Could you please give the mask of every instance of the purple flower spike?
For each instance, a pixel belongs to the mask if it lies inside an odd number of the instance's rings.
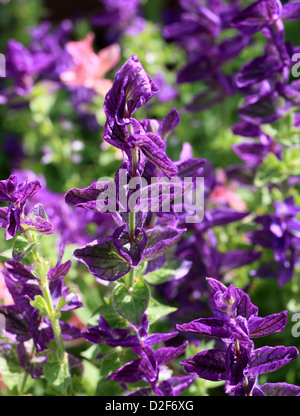
[[[136,334],[117,338],[108,333],[108,325],[105,326],[104,331],[99,331],[100,325],[98,329],[94,327],[90,328],[86,331],[88,337],[91,337],[93,341],[97,339],[101,342],[105,342],[111,346],[115,346],[130,347],[134,353],[140,356],[140,357],[124,365],[109,375],[108,379],[117,381],[123,383],[134,383],[140,380],[143,380],[151,384],[151,388],[143,389],[128,394],[131,395],[148,395],[153,391],[158,397],[163,395],[172,396],[179,394],[187,388],[194,380],[195,376],[171,377],[166,381],[159,383],[159,372],[163,365],[173,360],[184,353],[187,346],[187,341],[177,347],[163,347],[153,350],[152,345],[164,342],[177,336],[178,332],[162,333],[156,333],[148,335],[149,325],[148,319],[146,313],[142,316],[138,329],[134,325],[130,325]],[[92,331],[91,336],[89,331]]]
[[[260,269],[251,273],[261,277],[277,277],[280,285],[283,285],[292,278],[293,273],[295,266],[297,248],[300,241],[299,234],[300,226],[300,222],[297,216],[300,212],[300,208],[296,206],[293,197],[289,197],[280,203],[274,202],[274,213],[266,215],[258,216],[254,221],[261,226],[261,229],[250,232],[248,236],[251,242],[260,246],[273,249],[273,254],[275,262],[272,266],[266,269],[265,265],[261,265]]]

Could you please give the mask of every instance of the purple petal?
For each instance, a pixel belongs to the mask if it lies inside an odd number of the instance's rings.
[[[270,347],[267,346],[254,350],[252,354],[250,367],[248,371],[248,375],[258,376],[258,375],[274,371],[285,365],[298,357],[298,350],[294,347],[286,347],[282,346]]]
[[[197,58],[187,64],[181,69],[179,71],[177,75],[177,83],[181,84],[186,83],[191,83],[196,81],[203,80],[207,79],[215,70],[214,66],[214,62],[212,62],[207,58],[205,54],[197,56]]]
[[[7,224],[7,220],[8,208],[6,207],[1,207],[0,210],[0,227],[6,228]]]
[[[253,59],[253,60],[246,64],[244,66],[238,73],[236,77],[236,83],[239,88],[243,88],[253,84],[258,83],[263,80],[271,76],[275,72],[279,72],[282,68],[282,64],[276,56],[265,55]]]
[[[91,210],[95,211],[99,211],[97,204],[97,200],[100,194],[107,189],[107,184],[103,182],[95,182],[88,187],[83,189],[74,188],[68,191],[65,196],[65,202],[69,205],[80,207]]]
[[[139,358],[126,364],[117,370],[110,374],[110,376],[106,379],[110,380],[114,380],[120,382],[129,383],[133,383],[139,381],[144,376],[145,372],[145,368],[143,364],[143,359]]]
[[[25,226],[24,229],[28,229],[36,231],[40,233],[50,235],[48,234],[53,234],[55,231],[51,223],[45,219],[38,216],[33,217],[35,218],[29,218],[25,220],[22,220],[22,226]]]
[[[107,339],[106,342],[108,346],[114,347],[118,346],[125,347],[136,348],[139,350],[141,346],[141,344],[139,340],[136,335],[130,335],[125,338],[119,339]]]
[[[174,396],[178,396],[184,391],[193,383],[195,379],[195,375],[187,375],[189,376],[177,377],[172,377],[168,379],[168,383],[171,385],[173,392]],[[161,390],[161,384],[160,382],[159,387]]]
[[[240,120],[242,121],[237,122],[233,127],[232,130],[235,135],[239,135],[245,137],[247,137],[258,138],[261,134],[262,133],[259,127],[259,126]]]
[[[15,175],[11,175],[7,180],[1,180],[0,183],[0,201],[7,201],[14,202],[15,200],[13,194],[17,185],[17,178]]]
[[[138,390],[137,390],[130,393],[126,395],[126,397],[133,396],[151,396],[152,390],[151,388],[143,388]]]
[[[189,159],[178,162],[176,164],[178,171],[178,176],[182,178],[183,179],[189,177],[199,177],[201,174],[206,165],[206,159],[193,159],[189,158]]]
[[[238,112],[240,117],[244,120],[254,124],[270,123],[276,120],[280,117],[279,102],[278,96],[272,92],[267,94],[263,96],[259,96],[249,97],[240,108]]]
[[[142,257],[143,251],[146,246],[147,242],[147,238],[146,234],[144,230],[138,227],[135,231],[133,240],[130,238],[126,224],[124,224],[116,228],[113,234],[113,242],[119,253],[123,257],[130,263],[135,267],[140,263]]]
[[[60,325],[62,332],[62,336],[64,340],[71,340],[75,339],[80,338],[82,337],[82,333],[80,329],[76,328],[75,326],[70,324],[66,322],[60,321]]]
[[[231,270],[251,263],[255,261],[260,257],[261,253],[257,251],[253,250],[239,250],[235,250],[229,251],[225,253],[219,253],[220,259],[220,265],[221,273],[224,274]]]
[[[159,126],[157,132],[156,132],[158,136],[159,136],[164,140],[166,140],[170,133],[174,131],[175,129],[179,124],[181,120],[181,118],[179,113],[174,107],[167,115],[159,124]]]
[[[43,369],[45,362],[49,358],[46,356],[34,356],[33,358],[29,351],[26,350],[24,343],[19,343],[17,347],[18,351],[19,361],[20,365],[24,368],[26,372],[30,374],[33,379],[39,378],[43,376]]]
[[[143,344],[147,346],[148,346],[162,342],[164,342],[177,336],[178,334],[177,330],[176,332],[164,333],[156,333],[149,335],[146,339]]]
[[[213,336],[223,338],[230,338],[230,332],[224,328],[224,321],[219,318],[200,318],[185,324],[177,325],[176,327],[178,330],[197,334],[204,335]]]
[[[300,18],[300,1],[290,1],[283,5],[282,14],[282,19],[287,20],[299,20]]]
[[[129,135],[127,131],[125,126],[121,125],[119,125],[114,117],[107,117],[107,119],[104,127],[103,140],[115,147],[123,150],[127,150],[129,147],[127,143],[127,139]]]
[[[267,155],[268,151],[266,147],[260,143],[252,142],[245,142],[240,144],[236,144],[232,146],[233,151],[237,154],[238,157],[248,164],[252,166],[256,166],[262,163],[265,156]]]
[[[258,308],[254,305],[252,303],[249,297],[244,291],[239,288],[236,288],[237,291],[240,298],[240,300],[237,306],[237,315],[246,318],[247,320],[252,316],[257,316],[258,314]]]
[[[54,280],[62,278],[68,273],[70,269],[72,264],[71,260],[68,260],[68,261],[62,264],[58,264],[53,268],[49,270],[48,275],[49,280]]]
[[[167,363],[172,361],[176,358],[184,353],[188,344],[188,341],[177,347],[164,347],[159,349],[155,351],[154,356],[156,361],[159,366]]]
[[[238,221],[249,215],[249,212],[246,212],[236,211],[230,208],[224,207],[219,207],[221,208],[217,208],[207,211],[206,214],[206,218],[209,225],[212,226],[226,225],[233,222]]]
[[[41,186],[40,182],[36,180],[37,181],[26,181],[18,185],[14,195],[17,198],[18,202],[25,203],[27,200],[29,198],[36,194],[41,188]]]
[[[15,280],[24,283],[28,281],[35,280],[36,282],[37,278],[37,277],[33,275],[31,269],[27,266],[26,266],[19,262],[12,260],[7,260],[5,264],[7,271],[13,276]]]
[[[262,29],[264,26],[272,23],[273,19],[276,19],[281,13],[281,5],[280,1],[272,0],[259,0],[254,3],[250,5],[240,12],[232,21],[232,26],[236,28],[245,33],[249,34],[254,33]]]
[[[185,360],[181,361],[180,364],[184,366],[185,371],[189,373],[194,374],[200,377],[208,380],[215,381],[225,380],[225,376],[226,372],[225,361],[226,353],[224,350],[213,349],[200,352],[194,356]]]
[[[210,87],[209,87],[205,90],[199,94],[196,95],[189,104],[185,105],[184,109],[189,112],[197,112],[202,111],[208,108],[221,101],[224,97],[224,92],[219,86],[215,85],[214,85]]]
[[[101,240],[97,241],[92,245],[88,245],[82,248],[76,249],[74,253],[75,258],[84,263],[88,268],[91,274],[93,274],[101,284],[101,279],[104,280],[113,281],[127,274],[131,267],[128,263],[117,251],[110,236]]]
[[[144,249],[143,258],[145,260],[151,260],[162,255],[166,251],[174,246],[182,236],[186,230],[182,229],[178,229],[171,227],[164,227],[166,228],[159,227],[154,228],[146,231],[148,241],[147,244],[145,251]]]
[[[148,336],[149,328],[149,323],[148,318],[146,313],[144,313],[140,321],[138,329],[138,336],[141,338],[145,338]]]
[[[121,68],[116,75],[113,85],[106,95],[104,105],[104,110],[107,117],[117,118],[116,119],[119,125],[130,124],[130,117],[134,112],[134,111],[143,106],[152,98],[154,94],[158,92],[158,88],[146,72],[139,60],[137,55],[132,55]]]
[[[12,207],[11,203],[10,203],[8,208],[7,215],[7,224],[6,229],[5,236],[7,240],[14,238],[18,230],[20,231],[20,219],[22,212],[22,210],[18,207]]]
[[[260,337],[274,333],[283,331],[287,323],[287,310],[279,313],[270,315],[265,317],[250,317],[249,322],[248,320],[249,337],[252,338]]]
[[[127,142],[131,148],[139,148],[148,159],[162,170],[168,177],[174,177],[177,173],[177,169],[173,162],[169,159],[164,150],[165,148],[165,143],[161,141],[160,137],[152,133],[146,133],[146,135],[138,135],[136,134],[129,137]]]
[[[260,386],[259,386],[265,396],[300,396],[300,387],[295,385],[286,383],[285,382],[282,382],[278,383],[266,383]]]

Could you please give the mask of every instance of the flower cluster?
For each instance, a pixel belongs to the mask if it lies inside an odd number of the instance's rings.
[[[297,47],[292,46],[290,42],[285,41],[284,21],[298,20],[300,16],[300,2],[296,1],[282,5],[280,1],[271,1],[259,0],[249,6],[236,15],[231,24],[243,34],[252,34],[261,31],[267,40],[265,47],[264,54],[245,64],[236,75],[236,84],[246,97],[238,112],[242,120],[234,129],[235,134],[250,138],[259,138],[260,143],[252,142],[238,145],[235,149],[241,158],[252,165],[257,166],[269,152],[273,152],[277,157],[281,158],[281,147],[270,135],[266,135],[261,129],[260,125],[273,122],[289,113],[297,104],[297,80],[290,82],[290,73],[294,64],[293,56],[297,51]]]
[[[263,227],[261,230],[257,230],[249,233],[249,238],[252,243],[264,247],[273,249],[274,261],[270,263],[261,265],[260,269],[252,272],[253,275],[261,277],[277,277],[279,285],[283,285],[292,278],[295,268],[295,263],[299,257],[300,239],[299,235],[300,227],[300,223],[296,216],[300,212],[300,208],[295,205],[293,197],[289,197],[282,203],[273,203],[275,210],[274,214],[269,214],[256,217],[255,222]]]
[[[177,81],[179,84],[186,83],[193,83],[197,81],[203,81],[205,86],[201,92],[194,97],[192,101],[186,108],[190,111],[200,111],[209,107],[228,96],[232,95],[236,92],[237,88],[234,81],[235,72],[229,74],[223,69],[227,64],[239,56],[245,47],[249,45],[251,39],[248,34],[236,34],[228,37],[226,30],[230,28],[230,22],[235,17],[239,10],[239,1],[228,2],[222,1],[215,2],[211,1],[205,1],[201,6],[197,0],[187,1],[179,1],[180,5],[180,12],[179,19],[171,23],[165,27],[163,33],[167,41],[174,41],[181,46],[187,55],[188,63],[177,73]],[[223,39],[219,41],[222,33]]]
[[[141,318],[138,328],[130,324],[131,329],[135,332],[135,335],[129,335],[130,330],[115,329],[111,329],[103,317],[99,317],[99,325],[94,327],[89,327],[83,334],[87,341],[97,344],[104,342],[111,347],[130,347],[139,357],[127,363],[123,366],[109,375],[108,379],[123,383],[134,383],[143,380],[151,385],[145,388],[130,392],[128,396],[147,396],[153,393],[157,396],[176,396],[188,388],[190,384],[194,381],[195,376],[170,376],[165,380],[159,382],[160,371],[162,373],[166,364],[172,361],[177,357],[183,354],[187,345],[187,341],[178,347],[163,347],[153,350],[153,345],[167,341],[177,336],[178,331],[167,333],[153,333],[149,336],[149,323],[146,313]]]
[[[251,301],[247,294],[240,289],[232,285],[228,287],[213,278],[207,278],[211,288],[211,298],[214,315],[212,318],[200,318],[185,324],[177,325],[177,329],[182,331],[220,338],[225,343],[225,349],[213,349],[200,352],[194,356],[186,359],[181,362],[187,372],[209,380],[216,381],[225,380],[226,393],[236,396],[250,396],[281,395],[280,391],[284,391],[290,395],[300,395],[300,387],[284,383],[267,383],[261,386],[256,383],[259,375],[274,371],[298,357],[298,350],[294,347],[287,347],[281,346],[271,347],[267,346],[255,349],[253,339],[281,331],[285,328],[287,321],[287,310],[264,317],[258,317],[258,308]]]

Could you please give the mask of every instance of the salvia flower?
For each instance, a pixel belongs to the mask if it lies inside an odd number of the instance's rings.
[[[177,325],[177,329],[195,334],[217,337],[223,341],[225,348],[207,350],[199,352],[195,356],[186,359],[181,362],[187,372],[202,378],[214,381],[224,380],[226,393],[236,396],[264,396],[267,390],[274,394],[281,389],[281,383],[269,387],[268,383],[262,386],[258,386],[258,376],[278,369],[298,357],[298,350],[294,347],[277,346],[273,347],[267,346],[255,349],[253,339],[281,331],[285,328],[287,321],[287,310],[264,317],[258,317],[258,308],[253,305],[247,293],[231,284],[228,288],[216,279],[207,278],[211,288],[211,298],[214,317],[208,318],[200,318],[185,324]],[[289,395],[299,395],[299,387],[289,384]]]
[[[179,20],[171,23],[164,28],[163,34],[167,41],[177,42],[187,54],[188,61],[184,67],[180,69],[177,75],[177,81],[179,84],[186,83],[193,83],[197,81],[203,81],[203,90],[193,98],[191,102],[186,107],[187,110],[192,112],[201,111],[224,99],[226,96],[231,95],[237,90],[234,80],[234,74],[223,71],[224,65],[236,58],[251,41],[250,35],[238,33],[228,37],[226,31],[230,26],[230,22],[236,15],[239,11],[238,2],[226,2],[222,1],[214,2],[207,1],[200,3],[197,1],[180,1],[180,9]],[[224,37],[220,38],[224,31]]]
[[[293,197],[287,197],[282,203],[274,202],[274,213],[259,216],[255,218],[255,222],[261,226],[261,229],[250,232],[248,236],[251,242],[265,248],[270,248],[273,250],[274,262],[267,265],[263,264],[257,271],[253,271],[251,274],[262,277],[277,277],[279,285],[283,285],[292,278],[294,271],[297,257],[299,256],[300,240],[300,222],[297,216],[300,212],[300,207],[296,206]]]

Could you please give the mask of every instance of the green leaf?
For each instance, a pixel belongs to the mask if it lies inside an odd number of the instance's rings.
[[[48,317],[50,316],[50,312],[48,308],[47,304],[45,300],[41,295],[37,295],[34,299],[34,300],[29,303],[35,308],[39,310],[42,316]]]
[[[69,303],[68,302],[62,295],[59,300],[55,309],[56,312],[58,312]]]
[[[156,321],[162,318],[162,317],[172,313],[176,311],[178,309],[175,307],[168,306],[162,304],[156,300],[152,298],[147,309],[147,315],[149,322],[150,325],[154,323]]]
[[[27,238],[21,235],[21,236],[16,237],[14,240],[12,252],[15,259],[17,257],[21,260],[22,260],[27,257],[27,261],[32,262],[30,263],[34,262],[34,259],[28,257],[31,255],[33,248],[38,244],[36,243],[30,243]]]
[[[289,173],[289,175],[296,175],[294,176],[300,175],[300,169],[299,150],[300,148],[296,149],[291,147],[286,149],[285,150],[283,157],[283,163],[285,164],[286,168],[286,169]],[[299,134],[298,137],[298,146],[300,143],[299,138]]]
[[[132,323],[137,325],[139,322],[149,303],[150,297],[150,291],[148,285],[142,281],[137,281],[133,287],[128,289],[128,287],[123,284],[118,285],[115,289],[113,293],[113,303],[117,311],[124,317]]]
[[[284,163],[279,160],[273,153],[269,153],[269,155],[265,158],[263,162],[260,166],[255,176],[254,185],[258,187],[262,187],[268,184],[274,184],[282,181],[286,179],[289,175],[289,171]]]
[[[161,284],[172,279],[179,279],[185,276],[189,271],[193,262],[187,261],[182,262],[173,258],[171,259],[167,259],[166,263],[160,268],[152,272],[147,273],[145,276],[145,280],[149,283],[155,285]]]
[[[97,388],[95,392],[95,396],[109,396],[111,395],[120,396],[124,390],[120,387],[120,383],[116,382],[112,380],[107,380],[107,378],[111,373],[124,365],[130,361],[131,361],[138,357],[132,352],[130,348],[124,348],[118,347],[112,350],[112,348],[105,345],[101,345],[100,353],[103,357],[100,361],[100,367],[98,371],[99,377]]]
[[[57,389],[62,393],[65,392],[71,380],[69,372],[67,355],[63,361],[57,361],[55,355],[51,354],[48,361],[46,363],[43,368],[44,375],[46,379],[51,385]]]
[[[6,250],[0,254],[0,261],[1,263],[5,263],[8,260],[12,259],[12,249],[8,249]]]
[[[11,390],[15,387],[21,384],[24,376],[24,372],[23,368],[19,365],[19,358],[17,348],[17,343],[15,344],[3,343],[1,350],[0,361],[0,373],[4,382],[7,387]]]

